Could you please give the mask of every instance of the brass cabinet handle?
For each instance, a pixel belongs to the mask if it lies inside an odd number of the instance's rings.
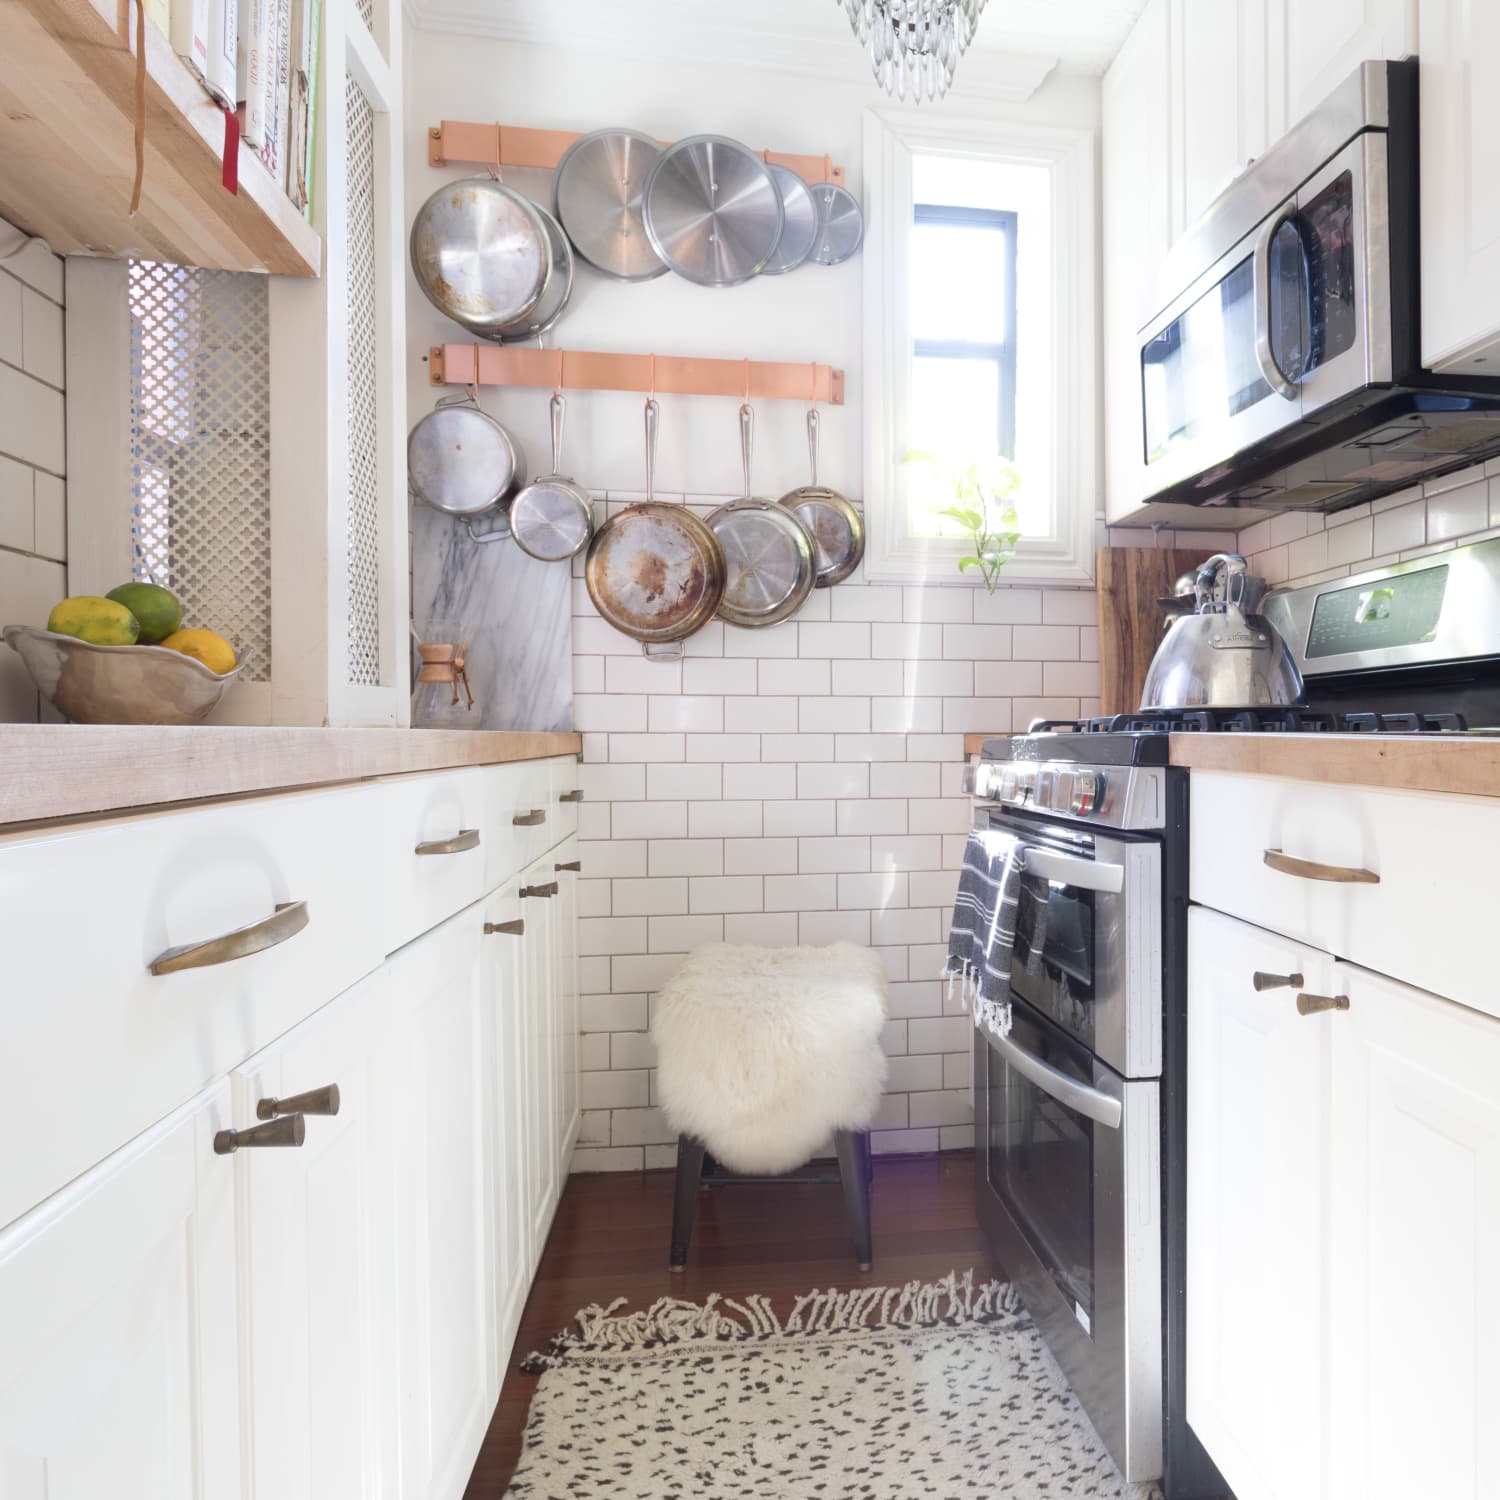
[[[306,1128],[304,1116],[292,1113],[244,1130],[226,1129],[216,1133],[212,1147],[216,1154],[227,1155],[244,1148],[279,1147],[301,1147],[305,1140]]]
[[[285,942],[308,926],[309,914],[305,900],[277,904],[271,915],[214,938],[165,950],[148,967],[152,975],[163,975],[190,969],[219,965],[255,954]]]
[[[485,922],[483,930],[485,935],[509,935],[520,936],[524,934],[524,920],[518,919],[511,921],[499,923]]]
[[[1272,869],[1285,874],[1313,880],[1338,883],[1380,884],[1380,875],[1365,869],[1324,864],[1289,856],[1279,849],[1266,849],[1263,856],[1265,864]]]
[[[257,1118],[265,1122],[281,1116],[297,1114],[324,1116],[335,1116],[339,1113],[341,1101],[339,1088],[335,1083],[286,1098],[264,1098],[258,1101],[256,1109]]]
[[[555,862],[554,867],[555,871],[562,872],[581,872],[581,861],[575,860],[567,862]]]
[[[512,820],[514,826],[523,827],[539,826],[546,821],[546,809],[532,809],[529,813],[515,815]]]
[[[414,853],[419,856],[452,854],[473,849],[480,845],[480,831],[476,829],[464,829],[451,838],[421,842],[415,848]]]
[[[1305,982],[1303,975],[1297,973],[1281,975],[1258,971],[1252,975],[1253,988],[1258,992],[1280,988],[1301,988]]]
[[[554,881],[545,884],[530,886],[524,886],[520,889],[519,896],[524,899],[533,897],[544,898],[555,896],[559,893],[559,883]]]
[[[559,802],[566,803],[581,803],[584,799],[584,791],[580,788],[576,788],[564,792],[559,795]]]
[[[1330,996],[1322,996],[1299,992],[1296,1003],[1299,1014],[1306,1016],[1314,1015],[1327,1011],[1349,1011],[1351,1004],[1348,995]]]

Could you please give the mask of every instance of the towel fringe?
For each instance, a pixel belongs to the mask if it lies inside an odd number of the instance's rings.
[[[619,1312],[628,1299],[587,1306],[575,1314],[575,1328],[554,1335],[544,1351],[534,1351],[519,1365],[522,1371],[535,1375],[566,1359],[596,1354],[663,1351],[684,1345],[779,1340],[981,1323],[1020,1323],[1026,1316],[1012,1284],[993,1280],[976,1286],[972,1269],[928,1283],[913,1280],[903,1285],[817,1290],[800,1295],[783,1323],[766,1295],[754,1294],[739,1302],[711,1292],[700,1304],[666,1297],[636,1312]]]

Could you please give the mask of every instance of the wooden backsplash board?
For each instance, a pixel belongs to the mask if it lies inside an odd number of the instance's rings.
[[[1176,579],[1184,572],[1194,572],[1212,553],[1205,550],[1134,548],[1106,548],[1098,550],[1096,564],[1101,679],[1100,712],[1106,716],[1138,709],[1148,667],[1164,633],[1165,613],[1156,601],[1171,594]]]

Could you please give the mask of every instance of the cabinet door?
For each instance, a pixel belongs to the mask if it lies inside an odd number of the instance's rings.
[[[1272,0],[1269,17],[1272,138],[1289,128],[1317,107],[1365,60],[1398,59],[1417,52],[1417,0]]]
[[[236,1124],[254,1126],[260,1101],[286,1098],[334,1083],[341,1093],[337,1116],[307,1115],[305,1144],[297,1151],[245,1150],[234,1155],[241,1205],[242,1362],[248,1398],[251,1496],[277,1500],[380,1500],[396,1493],[395,1374],[398,1362],[389,1127],[402,1111],[383,1086],[390,1017],[390,976],[384,969],[344,994],[235,1072],[232,1078]]]
[[[1106,515],[1110,522],[1122,521],[1140,508],[1139,496],[1143,483],[1143,441],[1137,330],[1147,321],[1149,296],[1172,237],[1170,194],[1169,42],[1167,0],[1150,0],[1109,70],[1102,84],[1102,201],[1103,243],[1108,247],[1103,266],[1105,376],[1106,382]]]
[[[10,1500],[233,1500],[241,1495],[235,1307],[234,1174],[232,1160],[212,1152],[214,1133],[230,1124],[229,1087],[220,1082],[12,1225],[0,1238],[0,1492]]]
[[[528,1104],[525,1126],[528,1211],[530,1215],[530,1266],[534,1270],[545,1242],[558,1190],[557,1099],[559,1091],[557,1056],[556,976],[553,957],[558,895],[526,895],[527,890],[546,890],[559,881],[552,858],[546,857],[527,868],[521,876],[522,910],[525,923],[524,947],[524,1047]]]
[[[403,1500],[452,1500],[462,1492],[498,1393],[494,1330],[492,1141],[493,1043],[482,965],[483,906],[476,903],[390,959],[393,992],[392,1067],[384,1098],[394,1136],[397,1267],[400,1308],[400,1433]]]
[[[1500,1453],[1492,1439],[1493,1416],[1500,1402],[1500,1154],[1500,1021],[1341,962],[1333,982],[1351,1008],[1334,1016],[1330,1309],[1331,1313],[1332,1495],[1341,1500],[1388,1500],[1415,1495],[1471,1500],[1500,1495]]]
[[[554,853],[555,876],[560,888],[552,933],[558,1066],[557,1136],[559,1188],[566,1177],[580,1122],[579,1076],[580,1064],[580,991],[577,936],[577,870],[566,868],[579,862],[578,839],[570,836]]]
[[[1494,345],[1500,340],[1500,197],[1493,189],[1500,167],[1500,92],[1492,84],[1500,62],[1500,7],[1488,0],[1421,0],[1420,128],[1422,329],[1422,362],[1432,369],[1493,376],[1500,361]]]
[[[1234,919],[1195,906],[1189,920],[1188,1072],[1187,1411],[1189,1421],[1239,1500],[1308,1500],[1323,1493],[1323,1298],[1326,1105],[1330,1027],[1342,1016],[1300,1016],[1295,999],[1299,989],[1328,994],[1332,959]],[[1254,989],[1255,973],[1302,977],[1302,986]]]

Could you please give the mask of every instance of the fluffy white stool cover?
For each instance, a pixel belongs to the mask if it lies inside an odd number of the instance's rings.
[[[739,1173],[774,1174],[803,1165],[836,1129],[863,1129],[874,1118],[888,1073],[880,1036],[888,1011],[888,989],[882,963],[874,952],[848,942],[822,947],[770,948],[711,944],[692,953],[660,992],[652,1030],[658,1053],[658,1095],[667,1120],[676,1131],[697,1136],[720,1161]]]

